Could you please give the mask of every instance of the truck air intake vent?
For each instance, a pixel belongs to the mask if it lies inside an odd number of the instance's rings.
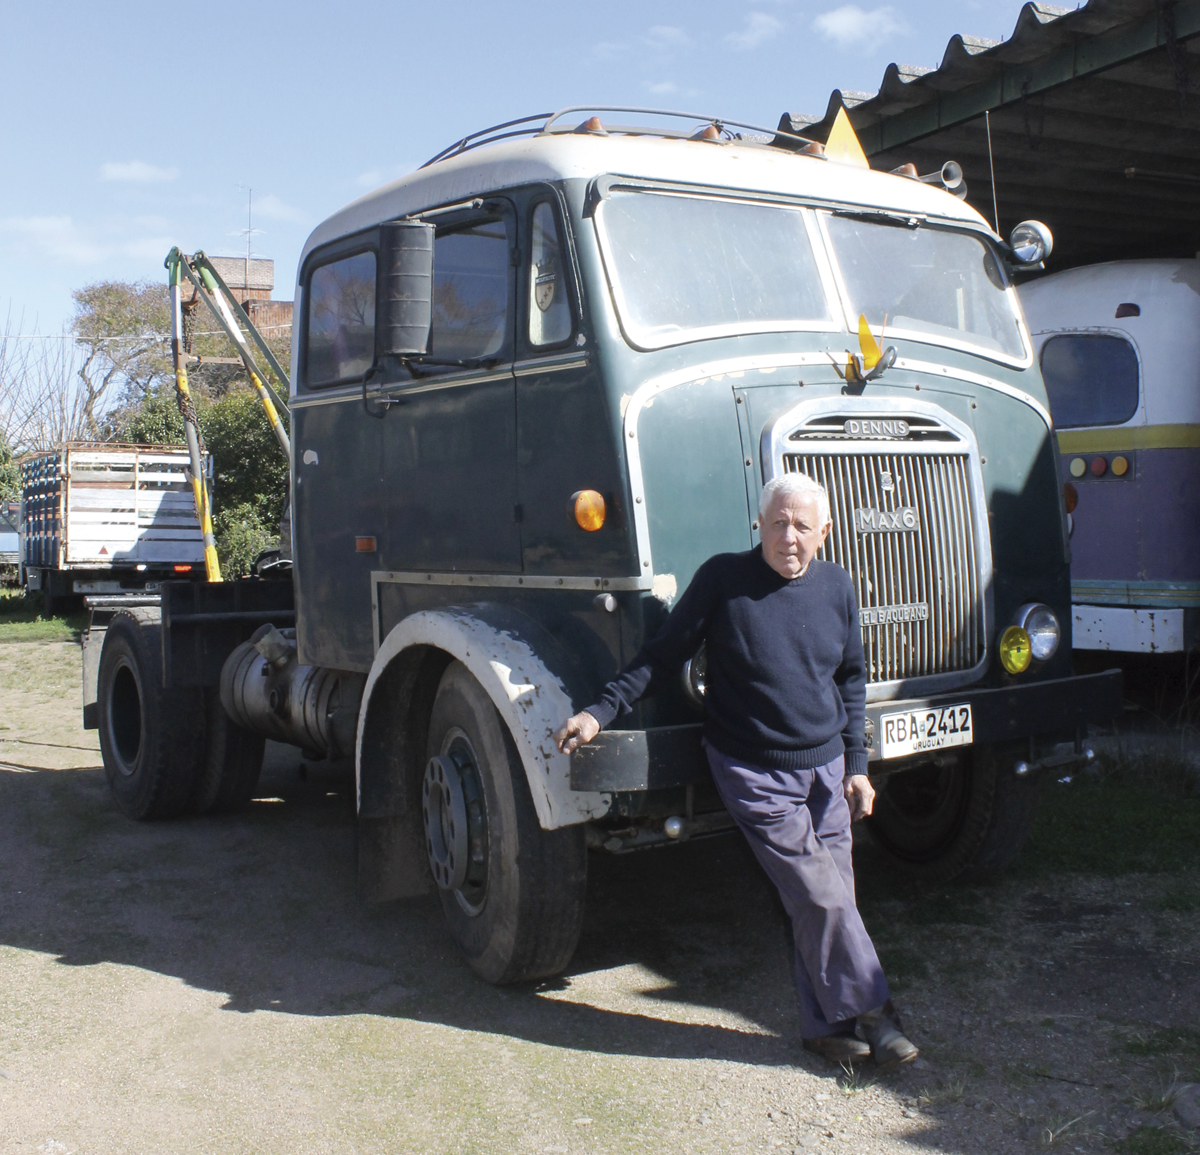
[[[977,553],[975,516],[970,497],[970,458],[966,453],[908,453],[784,453],[785,472],[804,472],[827,488],[834,522],[819,557],[843,566],[852,576],[857,591],[869,679],[875,683],[971,670],[985,653],[984,600]]]

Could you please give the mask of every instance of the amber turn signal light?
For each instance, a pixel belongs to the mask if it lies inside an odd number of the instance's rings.
[[[606,504],[602,495],[597,491],[588,489],[576,492],[572,498],[574,516],[577,523],[585,531],[594,532],[603,527],[606,517]]]
[[[375,536],[357,536],[355,539],[355,546],[356,552],[363,553],[374,553],[377,549],[377,544]]]
[[[1078,492],[1075,486],[1068,481],[1064,486],[1063,491],[1065,507],[1067,513],[1073,513],[1077,507],[1078,499]]]

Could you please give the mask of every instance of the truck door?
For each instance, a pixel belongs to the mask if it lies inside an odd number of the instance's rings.
[[[508,200],[493,199],[464,212],[439,216],[435,242],[433,323],[429,355],[413,359],[402,379],[386,384],[382,393],[386,490],[385,568],[398,573],[439,572],[515,573],[521,570],[515,467],[516,425],[513,368],[514,292],[516,231],[514,209]]]
[[[517,386],[517,469],[525,573],[606,577],[637,572],[618,506],[625,486],[617,468],[619,453],[594,354],[586,338],[569,240],[561,205],[553,188],[527,189],[521,199],[522,245],[516,374]],[[571,516],[571,494],[586,488],[601,492],[609,511],[605,527],[596,533],[582,533]]]
[[[374,542],[383,534],[383,465],[382,422],[370,419],[361,403],[361,380],[374,360],[376,268],[373,234],[359,234],[321,253],[304,273],[301,301],[302,362],[299,392],[290,405],[294,458],[292,526],[296,572],[298,642],[303,662],[343,669],[368,670],[373,654],[370,574],[379,564]]]

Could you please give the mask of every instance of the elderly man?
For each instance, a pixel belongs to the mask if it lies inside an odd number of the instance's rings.
[[[745,553],[717,555],[701,565],[662,630],[604,690],[598,702],[568,720],[554,738],[567,754],[585,743],[642,697],[670,681],[704,641],[707,655],[704,746],[718,792],[778,891],[793,924],[796,980],[804,1048],[840,1063],[872,1057],[886,1068],[916,1059],[918,1049],[905,1037],[891,1007],[886,980],[855,903],[850,823],[871,813],[874,793],[868,778],[864,730],[866,673],[855,590],[845,569],[815,558],[831,526],[825,488],[803,474],[787,474],[765,485],[760,502],[761,546]]]

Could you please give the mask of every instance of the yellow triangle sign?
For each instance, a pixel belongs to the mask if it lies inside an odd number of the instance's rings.
[[[874,368],[882,358],[882,352],[870,329],[864,313],[859,319],[858,334],[864,367],[869,370]]]
[[[825,155],[829,160],[869,169],[869,163],[843,107],[839,109],[825,145]]]

